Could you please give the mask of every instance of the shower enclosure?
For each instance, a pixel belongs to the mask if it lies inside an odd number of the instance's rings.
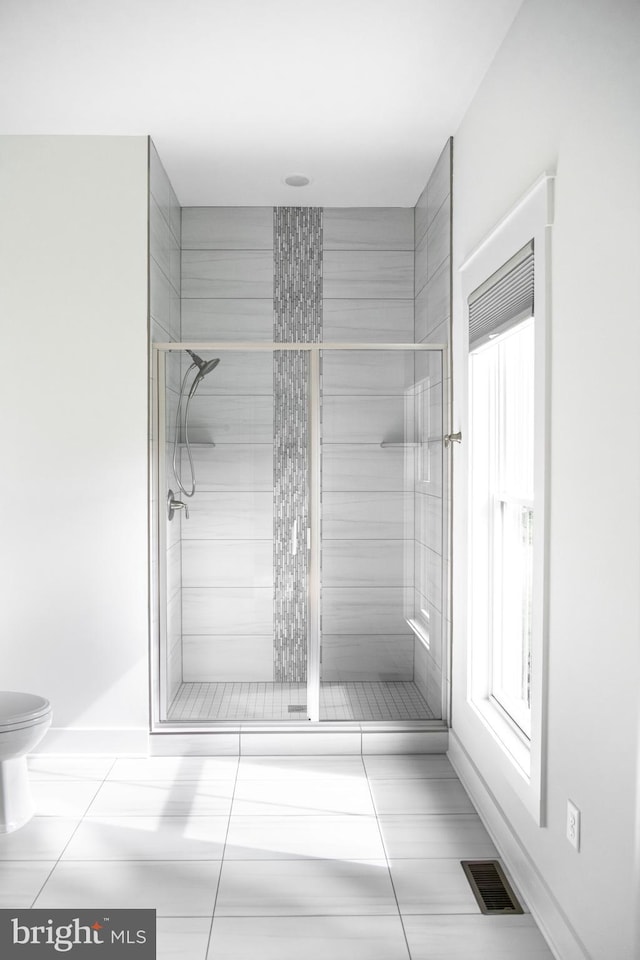
[[[170,342],[154,344],[154,496],[156,525],[158,634],[155,640],[155,729],[202,729],[212,725],[268,722],[368,721],[401,722],[441,719],[446,715],[446,686],[447,508],[444,348],[443,344]],[[206,370],[190,400],[188,451],[182,418],[175,422],[184,376],[195,352]],[[196,484],[193,496],[181,496],[178,481],[191,490],[190,454]]]

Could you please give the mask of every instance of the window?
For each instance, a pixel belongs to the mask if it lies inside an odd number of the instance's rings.
[[[534,246],[531,240],[469,295],[470,494],[471,583],[470,642],[477,652],[475,698],[490,703],[518,736],[531,740],[531,674],[533,597],[535,382]]]
[[[553,216],[553,177],[544,174],[486,235],[458,268],[456,294],[460,323],[453,327],[454,390],[452,427],[462,431],[462,445],[456,450],[453,468],[453,708],[452,755],[464,756],[504,802],[506,795],[517,796],[539,825],[545,822],[545,768],[548,517],[545,483],[549,467],[548,327],[549,323],[551,236]]]
[[[490,340],[470,353],[471,461],[473,504],[471,515],[471,535],[475,545],[475,556],[485,558],[473,571],[471,631],[484,634],[487,662],[488,695],[525,737],[531,738],[531,660],[534,498],[534,319],[530,318],[501,334],[493,335]]]

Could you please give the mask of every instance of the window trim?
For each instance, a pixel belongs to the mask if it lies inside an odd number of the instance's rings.
[[[488,664],[487,650],[471,650],[467,627],[460,639],[466,650],[466,685],[463,706],[455,719],[468,748],[473,748],[479,768],[486,766],[488,781],[502,778],[519,797],[538,824],[543,825],[546,817],[545,802],[547,687],[546,677],[548,620],[548,487],[549,453],[547,447],[549,433],[549,341],[551,226],[553,219],[553,177],[545,174],[539,178],[525,195],[486,237],[459,268],[458,278],[462,310],[462,321],[458,333],[465,379],[468,375],[469,353],[469,296],[533,238],[535,259],[534,292],[535,311],[534,448],[534,495],[536,514],[534,530],[531,708],[531,738],[529,742],[487,693],[486,678],[479,677],[480,663]],[[457,572],[456,581],[469,609],[470,591],[468,539],[469,529],[469,507],[459,504],[460,511],[466,518],[467,563]],[[460,415],[466,425],[467,413],[461,407]]]

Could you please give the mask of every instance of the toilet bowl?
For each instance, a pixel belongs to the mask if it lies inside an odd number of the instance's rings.
[[[36,695],[16,692],[0,691],[0,833],[8,833],[18,829],[30,820],[35,810],[29,784],[27,764],[27,754],[32,751],[41,740],[51,724],[52,710],[48,700]]]

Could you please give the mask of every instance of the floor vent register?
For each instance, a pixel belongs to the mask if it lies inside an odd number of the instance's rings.
[[[483,914],[494,915],[503,915],[522,914],[523,910],[507,880],[499,863],[494,860],[486,861],[460,861],[480,909]]]

